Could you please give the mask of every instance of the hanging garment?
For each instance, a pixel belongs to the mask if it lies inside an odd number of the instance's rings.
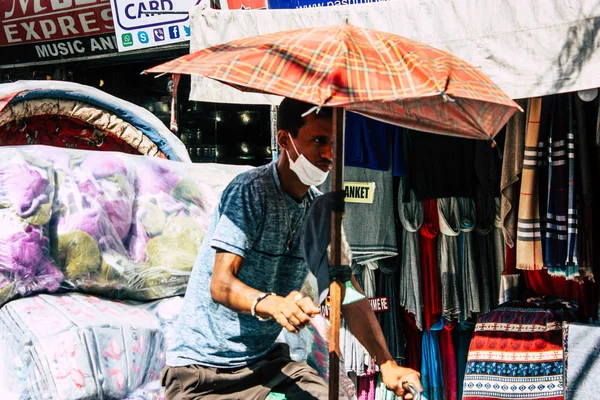
[[[539,269],[543,267],[542,246],[540,227],[539,202],[537,165],[538,157],[538,140],[542,101],[541,98],[534,98],[529,102],[527,127],[522,177],[518,213],[517,244],[517,268],[522,269]]]
[[[441,318],[442,310],[440,283],[440,275],[437,263],[437,238],[439,231],[439,222],[437,206],[437,200],[426,200],[424,203],[424,222],[420,230],[420,249],[421,271],[423,294],[425,329],[429,329]]]
[[[540,232],[541,236],[543,265],[546,267],[545,251],[548,228],[548,222],[547,220],[550,176],[549,171],[549,162],[551,155],[550,149],[551,133],[555,120],[555,101],[558,96],[547,96],[543,99],[541,111],[538,136],[537,165],[537,172],[536,170],[538,193],[538,205],[540,221]]]
[[[590,153],[589,155],[590,145],[587,133],[583,102],[577,95],[571,94],[573,103],[574,101],[577,125],[577,129],[575,129],[577,146],[577,157],[578,161],[581,192],[579,199],[578,212],[578,237],[579,241],[578,248],[578,253],[579,267],[581,275],[589,279],[594,279],[593,264],[594,266],[594,244],[593,211],[594,203],[591,172]]]
[[[422,227],[424,215],[423,212],[423,203],[417,200],[413,191],[410,191],[408,202],[402,202],[406,195],[403,183],[402,181],[399,186],[398,203],[398,209],[399,219],[403,229],[402,235],[402,250],[399,274],[399,296],[398,301],[406,310],[414,315],[416,324],[419,329],[423,329],[423,291],[421,285],[421,268],[419,240],[420,236],[419,231]]]
[[[480,297],[480,312],[486,312],[493,308],[495,305],[498,292],[493,289],[499,287],[498,283],[500,276],[495,274],[494,255],[494,238],[491,232],[482,235],[475,232],[473,239],[475,258],[475,264],[477,269],[478,285],[478,289]]]
[[[405,145],[407,168],[408,187],[413,190],[419,200],[434,199],[446,197],[472,196],[475,182],[474,158],[476,141],[468,139],[432,134],[418,131],[407,130],[405,137]]]
[[[597,119],[596,124],[596,131],[595,142],[596,146],[600,147],[600,103],[598,103]]]
[[[470,345],[463,389],[463,400],[510,399],[522,398],[559,400],[563,398],[563,367],[562,322],[575,320],[576,304],[559,300],[536,298],[525,301],[507,303],[479,317],[475,329],[475,333]]]
[[[556,96],[556,101],[551,131],[548,140],[548,177],[546,217],[546,222],[543,234],[544,238],[544,263],[551,276],[565,276],[569,279],[579,277],[579,270],[577,262],[577,212],[575,198],[575,183],[576,149],[573,116],[571,98],[565,95]]]
[[[443,198],[437,200],[440,231],[438,241],[437,252],[441,283],[442,307],[442,317],[450,321],[458,318],[461,312],[460,296],[461,290],[459,270],[459,249],[460,219],[457,198]]]
[[[517,208],[519,200],[520,180],[520,176],[523,170],[523,164],[525,141],[527,114],[521,112],[517,112],[511,117],[506,126],[506,131],[502,169],[500,188],[501,194],[501,223],[504,236],[506,243],[511,247],[515,246],[517,233]],[[530,111],[526,101],[518,100],[519,105],[524,109]]]
[[[397,129],[393,137],[392,170],[394,177],[402,177],[406,175],[406,163],[404,143],[404,137],[406,130],[405,128]]]
[[[343,318],[340,330],[340,348],[344,357],[344,363],[347,372],[353,372],[360,376],[373,372],[375,363],[370,355],[359,341],[354,336],[350,331],[344,319]],[[353,272],[357,281],[363,290],[367,298],[371,298],[376,297],[376,291],[375,270],[378,266],[377,263],[355,264],[352,265]]]
[[[344,182],[373,183],[373,203],[363,203],[349,202],[347,196],[345,206],[345,213],[343,221],[343,226],[347,236],[347,240],[352,250],[353,260],[359,263],[364,263],[398,255],[396,237],[394,211],[393,180],[391,169],[387,171],[379,171],[371,169],[351,167],[344,167]],[[329,192],[331,188],[331,173],[320,189],[324,192]]]
[[[454,341],[456,345],[457,380],[458,396],[459,400],[463,398],[463,384],[465,375],[468,352],[471,340],[473,336],[475,324],[469,321],[462,323],[458,323],[455,328],[453,333]]]
[[[398,318],[398,296],[396,278],[396,273],[397,269],[396,264],[399,260],[392,258],[378,261],[380,271],[377,294],[377,297],[386,297],[389,310],[376,313],[376,316],[381,328],[391,355],[399,365],[403,365],[405,356],[402,344],[404,340],[402,333],[403,331],[401,322]]]
[[[346,112],[344,149],[345,147],[344,162],[345,166],[349,166],[384,171],[388,171],[390,167],[390,144],[394,143],[392,155],[393,169],[394,176],[404,176],[404,153],[401,145],[399,145],[402,141],[404,128],[383,122],[351,112]]]
[[[444,329],[440,330],[439,335],[440,350],[443,373],[444,391],[444,400],[458,400],[457,383],[457,369],[455,348],[452,336],[452,331],[455,327],[446,322],[444,325]]]
[[[418,371],[421,369],[422,337],[422,331],[417,328],[413,315],[403,309],[402,314],[404,325],[406,340],[406,361],[404,366]]]
[[[475,188],[480,187],[486,196],[495,197],[500,195],[500,189],[501,167],[502,163],[500,150],[497,142],[495,147],[491,142],[478,140],[475,145],[474,167],[476,176],[476,181]],[[501,140],[501,136],[496,138],[503,146],[505,142]]]
[[[480,278],[479,279],[480,272],[477,267],[475,255],[474,236],[475,222],[476,218],[475,213],[475,208],[473,200],[469,198],[457,198],[460,218],[459,255],[460,279],[462,284],[460,313],[459,322],[463,322],[469,318],[475,317],[477,313],[481,312],[481,298],[479,290]]]
[[[444,320],[439,320],[434,326],[432,330],[426,330],[423,332],[421,374],[421,383],[423,387],[423,397],[429,400],[444,400],[444,384],[442,366],[442,360],[439,343],[439,335],[438,331],[444,327]]]
[[[482,188],[478,187],[475,192],[475,214],[476,218],[475,233],[473,236],[475,248],[475,264],[478,270],[479,288],[481,303],[481,312],[485,312],[491,309],[496,303],[495,299],[498,293],[495,289],[497,290],[499,286],[500,274],[496,274],[496,270],[494,262],[494,222],[496,218],[496,203],[493,197],[486,194]]]
[[[521,273],[516,267],[516,247],[511,247],[507,245],[504,247],[505,253],[504,269],[501,278],[498,303],[502,304],[507,301],[512,301],[520,299],[520,291]]]
[[[377,374],[375,400],[397,400],[396,394],[388,390],[384,382],[383,382],[381,374]]]
[[[375,372],[367,375],[358,377],[358,384],[359,382],[358,391],[358,400],[375,400]]]
[[[474,239],[476,251],[476,258],[479,271],[478,277],[480,282],[479,286],[481,298],[481,312],[486,312],[497,305],[500,278],[504,266],[503,262],[504,254],[502,235],[496,235],[497,231],[496,226],[496,199],[491,196],[487,195],[481,189],[476,190],[475,204],[476,224]],[[500,256],[497,255],[497,246],[499,246]],[[503,264],[497,265],[498,260]],[[499,238],[500,243],[497,243]]]
[[[496,211],[495,216],[493,234],[493,249],[494,256],[493,258],[494,266],[493,273],[497,276],[492,289],[493,299],[493,305],[494,307],[498,305],[498,298],[500,292],[501,280],[505,266],[505,250],[506,246],[502,230],[501,219],[501,199],[497,197],[495,200]]]

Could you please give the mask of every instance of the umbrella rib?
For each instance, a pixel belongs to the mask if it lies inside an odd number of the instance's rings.
[[[454,101],[455,103],[471,121],[481,132],[488,135],[487,139],[492,140],[495,135],[497,132],[488,133],[486,129],[476,120],[478,119],[473,118],[470,113],[468,113],[461,103],[460,98],[455,98]]]

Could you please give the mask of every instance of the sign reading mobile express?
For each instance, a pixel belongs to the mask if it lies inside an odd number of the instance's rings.
[[[33,63],[37,64],[51,61],[116,53],[117,49],[113,34],[113,22],[109,0],[0,0],[0,65],[16,65],[26,63]]]
[[[267,0],[269,9],[286,9],[305,8],[322,7],[333,6],[346,5],[361,4],[372,3],[382,1],[389,1],[387,0]]]
[[[198,4],[201,0],[112,0],[111,5],[114,17],[115,32],[119,51],[125,51],[174,43],[189,40],[190,35],[189,12],[192,7]]]

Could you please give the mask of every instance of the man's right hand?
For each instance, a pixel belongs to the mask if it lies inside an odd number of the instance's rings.
[[[320,309],[315,305],[311,298],[303,296],[299,291],[293,291],[285,297],[277,296],[268,296],[257,304],[256,309],[256,313],[262,317],[272,317],[284,328],[293,333],[299,333],[299,330],[310,323],[311,318],[320,313]]]

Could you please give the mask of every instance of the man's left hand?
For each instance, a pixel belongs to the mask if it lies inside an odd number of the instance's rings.
[[[382,375],[382,379],[388,390],[393,392],[398,396],[402,397],[407,400],[413,399],[412,394],[404,389],[403,384],[407,383],[411,384],[421,392],[423,391],[420,381],[420,374],[416,371],[412,369],[398,366],[394,360],[388,360],[380,365],[380,370]]]

